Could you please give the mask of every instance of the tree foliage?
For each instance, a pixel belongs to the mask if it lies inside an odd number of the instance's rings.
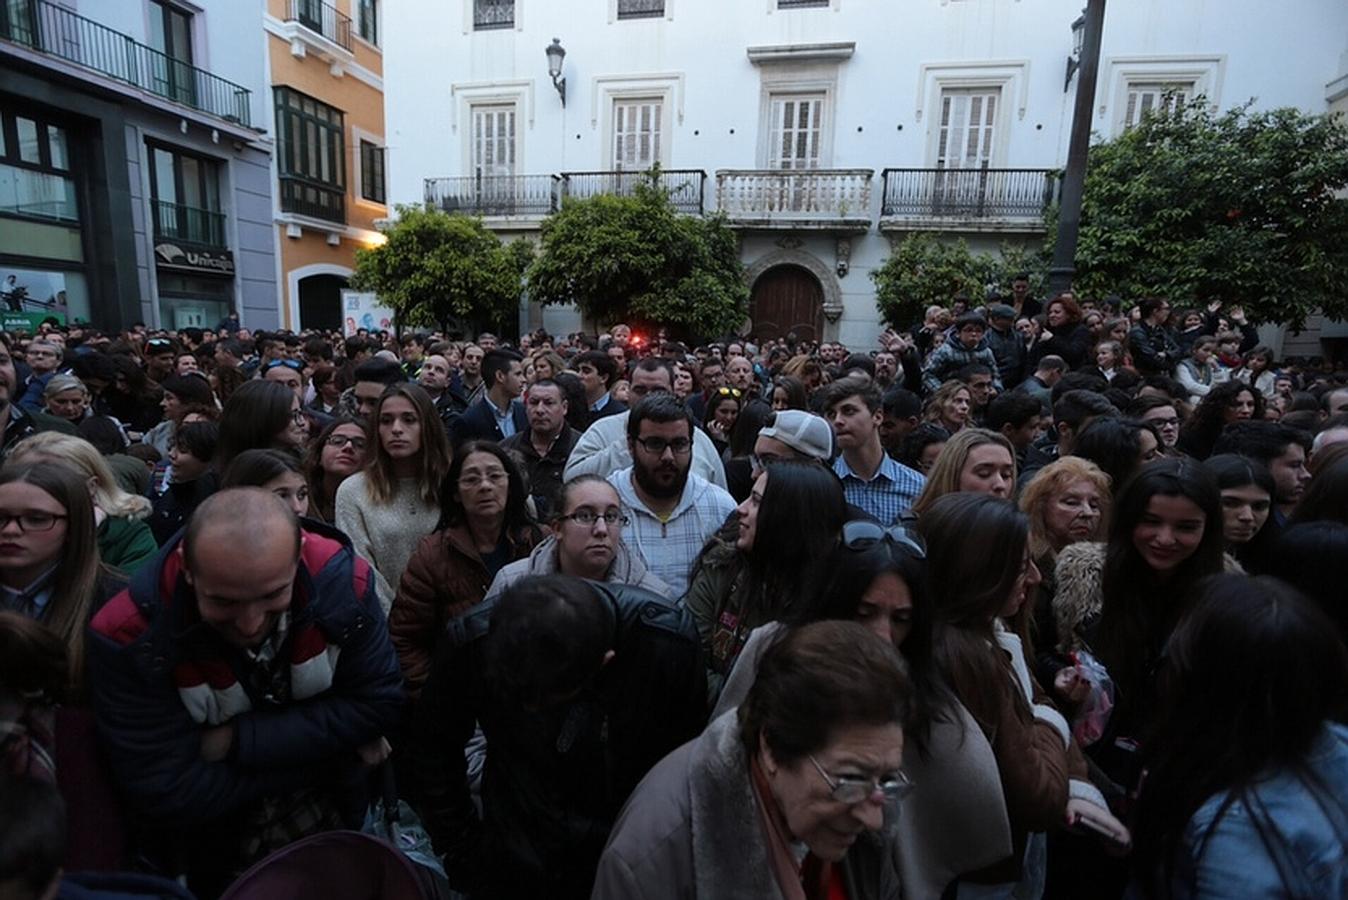
[[[388,241],[379,247],[357,251],[353,287],[376,292],[382,302],[396,312],[400,323],[408,325],[439,325],[456,319],[482,326],[499,327],[516,316],[525,272],[532,259],[532,248],[524,239],[505,246],[479,219],[409,206],[398,207],[398,221],[384,232]]]
[[[673,331],[702,336],[723,334],[735,330],[746,317],[748,294],[735,236],[719,215],[703,218],[677,215],[666,192],[653,184],[637,183],[631,196],[598,195],[590,198],[565,200],[561,210],[543,222],[541,251],[527,276],[531,298],[546,304],[574,302],[584,315],[602,322],[629,320],[669,327]]]
[[[948,306],[957,295],[964,295],[978,302],[996,295],[1009,293],[1011,278],[1020,273],[1029,273],[1032,291],[1042,291],[1046,270],[1046,260],[1043,252],[1004,242],[999,253],[972,253],[963,239],[947,242],[927,233],[914,233],[903,240],[881,266],[870,273],[876,287],[877,305],[883,320],[892,326],[906,328],[923,320],[925,309],[931,305]]]
[[[1158,294],[1180,302],[1219,300],[1243,306],[1252,320],[1302,325],[1307,315],[1319,308],[1334,317],[1348,317],[1348,203],[1334,195],[1348,184],[1348,127],[1330,115],[1308,115],[1290,107],[1254,113],[1248,105],[1216,115],[1202,97],[1189,103],[1175,102],[1113,140],[1093,145],[1086,179],[1074,287],[1085,295],[1117,293],[1130,300]]]

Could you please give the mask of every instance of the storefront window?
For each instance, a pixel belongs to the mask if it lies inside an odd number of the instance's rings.
[[[221,321],[229,316],[233,309],[233,281],[227,279],[170,274],[161,271],[158,276],[160,320],[163,327],[173,329],[192,327],[213,328]]]
[[[0,263],[0,311],[8,315],[27,314],[34,328],[43,317],[53,314],[67,322],[90,321],[91,308],[87,282],[83,275],[75,272],[42,270],[11,267]]]

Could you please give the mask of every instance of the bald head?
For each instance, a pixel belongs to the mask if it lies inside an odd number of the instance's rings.
[[[286,503],[274,493],[257,487],[241,487],[219,491],[207,499],[194,512],[182,543],[185,564],[190,571],[198,568],[199,548],[210,551],[212,556],[222,552],[237,562],[254,559],[263,551],[286,545],[293,547],[292,559],[298,559],[300,546],[300,522]]]

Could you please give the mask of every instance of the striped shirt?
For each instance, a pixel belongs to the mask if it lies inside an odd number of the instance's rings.
[[[925,476],[885,455],[873,477],[868,480],[855,473],[840,454],[834,462],[834,470],[842,482],[847,502],[860,508],[884,524],[893,524],[910,509],[925,485]]]

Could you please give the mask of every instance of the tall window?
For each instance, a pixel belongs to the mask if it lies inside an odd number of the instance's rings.
[[[472,170],[475,177],[483,179],[514,175],[516,162],[516,110],[514,105],[475,105],[472,109],[473,132],[472,155]]]
[[[942,89],[939,133],[936,164],[938,168],[949,169],[986,168],[991,164],[994,147],[996,117],[1001,93],[996,89]]]
[[[218,167],[217,163],[172,148],[151,144],[149,150],[151,197],[155,236],[175,240],[212,246],[225,246],[224,217],[221,211]]]
[[[1173,109],[1177,102],[1188,102],[1193,98],[1196,84],[1192,81],[1182,82],[1130,82],[1128,86],[1124,122],[1124,127],[1129,128],[1139,124],[1144,116],[1149,112]]]
[[[72,223],[79,221],[76,182],[72,176],[68,139],[65,129],[35,118],[0,111],[0,215]]]
[[[385,171],[385,149],[365,140],[359,142],[361,173],[361,195],[363,199],[382,204],[386,202]]]
[[[358,0],[359,36],[372,44],[378,45],[379,41],[378,30],[378,0]]]
[[[823,94],[800,94],[796,95],[773,95],[770,107],[771,125],[769,155],[769,167],[776,169],[813,169],[821,166],[822,122],[825,102]]]
[[[150,45],[164,55],[151,60],[153,87],[157,93],[188,104],[194,103],[196,88],[194,75],[191,33],[193,14],[164,0],[152,0],[150,22]]]
[[[483,30],[513,27],[515,22],[515,0],[473,0],[474,6],[474,30]]]
[[[344,154],[344,115],[342,111],[287,87],[277,87],[275,91],[278,148],[277,156],[281,185],[282,210],[344,222],[345,165]]]
[[[626,171],[644,171],[661,161],[661,143],[662,101],[657,98],[615,100],[613,111],[613,165],[615,169]]]

